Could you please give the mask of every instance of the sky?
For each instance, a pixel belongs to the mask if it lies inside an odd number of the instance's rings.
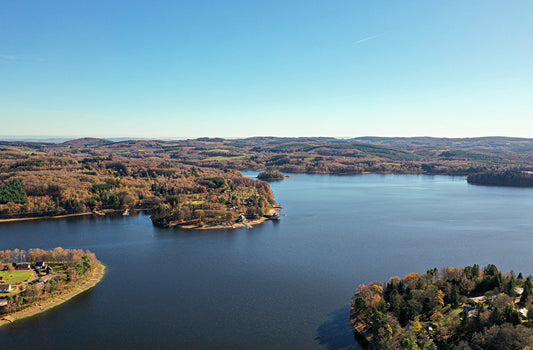
[[[326,0],[168,1],[151,0],[31,1],[0,1],[0,136],[175,138],[200,137],[303,136],[422,136],[455,137],[498,136],[533,137],[533,1],[459,0],[437,1]]]

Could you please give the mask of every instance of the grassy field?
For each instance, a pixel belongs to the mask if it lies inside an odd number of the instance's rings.
[[[0,277],[2,277],[2,281],[3,280],[7,281],[2,283],[10,284],[14,284],[22,282],[30,278],[31,275],[33,271],[0,271]]]
[[[42,155],[46,153],[38,151],[21,150],[23,149],[13,148],[11,150],[20,152],[21,153],[31,155]]]
[[[241,159],[247,157],[247,155],[240,155],[238,156],[215,156],[204,159],[206,161],[217,161],[228,160]]]

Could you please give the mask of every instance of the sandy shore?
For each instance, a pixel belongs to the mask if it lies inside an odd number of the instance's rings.
[[[66,214],[62,215],[52,216],[25,217],[17,218],[12,218],[0,219],[0,223],[9,222],[25,221],[34,220],[58,219],[72,217],[80,216],[95,215],[99,215],[95,212],[84,212],[82,213]],[[124,211],[121,209],[106,209],[101,211],[106,214],[120,213]],[[137,209],[129,209],[131,213]]]
[[[83,212],[85,213],[65,214],[66,215],[50,216],[30,217],[17,218],[1,219],[0,218],[0,223],[7,222],[25,221],[32,220],[52,219],[56,219],[63,218],[79,216],[91,215],[94,213],[90,212]]]
[[[63,303],[93,287],[101,281],[105,273],[105,266],[101,264],[93,271],[92,276],[82,284],[72,289],[65,293],[34,306],[25,309],[3,317],[0,321],[0,326],[13,322],[17,320],[32,316],[45,311]]]
[[[273,214],[280,211],[283,207],[277,206],[271,209],[270,209],[268,213],[264,216],[258,219],[254,220],[247,221],[246,223],[235,223],[231,225],[212,225],[208,226],[186,225],[177,225],[172,227],[175,227],[185,229],[207,230],[222,229],[245,228],[247,225],[252,226],[258,225],[267,221],[271,219],[268,216],[274,215]]]

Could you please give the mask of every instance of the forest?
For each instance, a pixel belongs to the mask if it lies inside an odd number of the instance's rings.
[[[529,139],[502,138],[450,139],[416,138],[366,138],[346,139],[324,138],[287,138],[257,137],[245,139],[204,138],[172,141],[150,140],[133,140],[117,141],[89,138],[72,140],[60,143],[0,141],[0,218],[16,218],[50,216],[131,209],[149,210],[154,223],[162,226],[191,225],[200,227],[223,224],[230,225],[243,216],[253,219],[263,216],[276,204],[268,183],[244,177],[240,172],[246,170],[264,171],[267,181],[287,173],[324,173],[337,175],[371,173],[470,175],[482,173],[498,173],[513,170],[533,170],[533,141]]]
[[[259,179],[265,181],[279,181],[285,179],[286,176],[282,173],[278,171],[274,170],[271,171],[269,170],[261,172],[257,175],[258,180]]]
[[[533,281],[531,275],[527,277],[513,272],[502,273],[495,265],[490,264],[482,269],[476,264],[462,268],[456,267],[433,268],[423,274],[417,273],[410,273],[403,278],[393,277],[386,283],[374,282],[359,287],[353,298],[350,316],[354,331],[362,343],[369,343],[378,349],[524,349],[533,346]]]
[[[516,170],[506,170],[504,171],[494,171],[471,174],[468,175],[467,178],[468,183],[473,184],[495,186],[529,187],[533,187],[533,172],[528,172]]]
[[[273,195],[267,183],[251,179],[234,170],[222,170],[181,164],[175,161],[149,157],[143,158],[125,157],[109,153],[102,156],[91,156],[77,150],[66,153],[45,152],[11,148],[0,152],[0,218],[34,217],[131,209],[150,210],[154,223],[165,226],[169,224],[193,224],[201,226],[224,222],[233,223],[241,214],[251,218],[261,217],[275,204]]]

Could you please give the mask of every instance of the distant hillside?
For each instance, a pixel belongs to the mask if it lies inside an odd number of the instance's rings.
[[[64,142],[62,144],[77,147],[99,146],[109,145],[113,143],[113,141],[97,138],[91,138],[87,137],[89,138],[83,138],[75,139]]]
[[[533,154],[533,139],[523,138],[501,137],[456,138],[413,137],[404,138],[402,137],[360,137],[349,140],[352,142],[365,142],[375,144],[394,146],[415,147],[429,147],[468,150],[482,150],[503,151],[529,154]]]
[[[432,174],[465,175],[482,172],[501,171],[510,169],[527,170],[533,169],[533,139],[498,137],[464,138],[439,138],[423,137],[401,138],[363,137],[348,139],[340,139],[329,137],[301,137],[295,138],[253,137],[244,139],[203,138],[167,141],[159,140],[124,140],[116,141],[94,138],[86,138],[67,141],[61,144],[16,142],[0,142],[0,148],[9,153],[4,156],[16,159],[26,158],[31,154],[60,154],[81,157],[103,157],[109,159],[118,156],[133,159],[153,159],[180,164],[229,170],[275,170],[285,173],[309,173],[354,174],[365,173]],[[17,171],[37,167],[23,162],[14,169],[5,169],[2,171]]]

